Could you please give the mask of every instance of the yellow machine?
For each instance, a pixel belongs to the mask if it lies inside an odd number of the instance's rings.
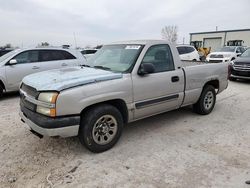
[[[207,55],[210,53],[211,49],[211,47],[207,48],[201,46],[203,46],[203,42],[201,41],[192,41],[191,40],[190,45],[194,46],[197,50],[200,56],[200,58],[203,62],[205,60]]]

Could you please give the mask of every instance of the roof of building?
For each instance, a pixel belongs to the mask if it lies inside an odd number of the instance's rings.
[[[232,32],[239,32],[246,31],[250,31],[250,29],[239,29],[237,30],[228,30],[214,31],[202,32],[198,32],[190,33],[190,35],[197,34],[204,34],[217,33]]]

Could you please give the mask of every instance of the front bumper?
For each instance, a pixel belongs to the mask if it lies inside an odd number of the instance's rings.
[[[249,71],[243,70],[237,70],[239,69],[235,70],[233,67],[231,73],[230,77],[235,78],[241,79],[245,79],[250,80],[250,69]]]
[[[77,136],[78,134],[79,129],[80,125],[80,116],[61,117],[57,118],[53,118],[47,117],[31,111],[24,107],[21,107],[21,111],[19,113],[20,116],[23,122],[24,122],[29,126],[32,131],[34,131],[39,134],[45,136],[53,136],[68,137]]]
[[[233,78],[242,79],[246,80],[250,80],[250,77],[243,76],[239,76],[231,74],[230,77]]]

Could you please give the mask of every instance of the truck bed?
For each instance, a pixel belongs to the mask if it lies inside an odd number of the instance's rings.
[[[197,65],[201,65],[208,64],[208,62],[204,61],[191,61],[184,60],[180,61],[182,62],[184,67],[193,66]]]
[[[185,75],[185,96],[184,105],[186,105],[194,103],[193,99],[198,99],[200,95],[203,88],[204,84],[212,80],[218,80],[219,86],[218,84],[217,93],[219,93],[224,90],[227,86],[228,82],[227,83],[228,69],[228,64],[226,63],[209,63],[205,62],[185,61],[181,61],[182,63],[182,70],[184,71]]]

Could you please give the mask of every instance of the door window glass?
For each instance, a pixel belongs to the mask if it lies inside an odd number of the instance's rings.
[[[186,52],[186,51],[185,47],[180,46],[178,47],[177,48],[177,49],[179,53],[179,55],[185,54]]]
[[[185,47],[186,49],[186,53],[190,53],[196,50],[192,47]]]
[[[50,50],[41,50],[40,53],[40,61],[51,61],[52,59],[52,54]]]
[[[16,60],[18,64],[27,63],[38,62],[38,52],[37,50],[34,50],[30,51],[26,51],[19,54],[12,59],[16,59]]]
[[[63,51],[56,50],[52,50],[51,53],[51,60],[64,60],[65,58],[62,52]]]
[[[61,51],[64,57],[64,59],[75,59],[77,58],[70,53],[66,51]]]
[[[168,45],[157,45],[149,48],[144,57],[142,61],[142,63],[151,63],[154,65],[155,69],[155,73],[160,72],[169,71],[174,70],[174,65],[171,51]]]

